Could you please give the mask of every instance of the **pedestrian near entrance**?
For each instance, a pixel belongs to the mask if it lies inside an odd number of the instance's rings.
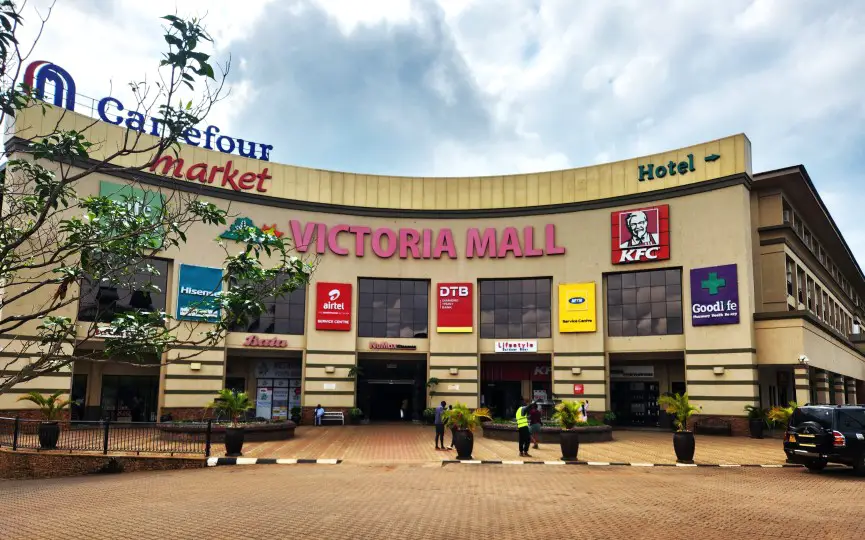
[[[314,422],[316,426],[322,426],[322,419],[325,411],[319,403],[314,410]]]
[[[451,428],[451,435],[452,433],[451,443],[449,447],[448,446],[448,450],[453,450],[454,448],[454,443],[455,435],[457,428],[454,424]],[[452,411],[453,407],[452,405],[449,405],[448,408],[449,411]]]
[[[445,428],[443,418],[443,414],[445,410],[446,402],[442,400],[440,404],[437,408],[436,407],[434,420],[435,428],[435,438],[436,450],[446,450],[444,442],[444,434]],[[441,445],[438,444],[440,440]]]
[[[526,399],[523,406],[517,408],[516,414],[516,418],[519,436],[519,451],[521,457],[532,457],[528,452],[531,438],[530,435],[528,414],[530,410],[536,406],[537,402],[530,402]]]
[[[532,444],[534,449],[539,449],[538,440],[542,425],[542,415],[540,409],[534,404],[529,411],[529,426]]]

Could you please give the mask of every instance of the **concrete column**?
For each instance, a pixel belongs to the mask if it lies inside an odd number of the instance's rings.
[[[845,395],[845,377],[836,374],[834,377],[834,387],[833,389],[835,397],[835,403],[838,405],[842,405],[846,404]]]
[[[795,401],[799,404],[804,404],[810,401],[810,371],[808,366],[799,365],[794,367],[794,377]],[[788,404],[780,404],[785,406]]]
[[[829,404],[829,393],[828,374],[824,371],[820,370],[816,370],[814,377],[814,383],[816,391],[817,403],[820,404]]]
[[[858,404],[857,396],[856,383],[857,383],[856,379],[850,378],[845,378],[846,394],[846,403],[851,404]]]

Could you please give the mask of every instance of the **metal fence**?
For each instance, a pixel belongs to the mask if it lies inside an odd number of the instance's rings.
[[[207,421],[206,428],[196,432],[179,433],[163,429],[167,424],[142,422],[80,421],[60,421],[56,423],[57,429],[50,427],[42,427],[43,421],[20,418],[10,418],[0,417],[0,447],[15,449],[43,449],[47,446],[51,449],[66,451],[87,452],[149,454],[198,454],[210,457],[212,434],[212,421]],[[56,445],[49,444],[56,433]]]

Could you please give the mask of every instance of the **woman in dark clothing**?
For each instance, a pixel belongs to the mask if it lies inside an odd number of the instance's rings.
[[[534,449],[538,449],[538,437],[542,427],[542,416],[539,407],[533,407],[529,412],[529,419],[531,439]]]

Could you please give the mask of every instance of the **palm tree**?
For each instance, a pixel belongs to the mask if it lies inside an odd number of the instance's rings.
[[[224,389],[219,391],[219,396],[212,402],[207,405],[208,409],[214,409],[218,412],[226,414],[232,421],[232,427],[237,427],[239,417],[254,406],[247,393],[243,392],[235,392],[230,389]]]
[[[661,396],[658,401],[659,405],[664,408],[667,413],[675,415],[677,430],[681,432],[687,431],[687,423],[689,418],[695,413],[701,410],[700,406],[691,405],[687,392],[683,394],[676,394],[673,396]]]
[[[23,396],[19,397],[17,401],[29,401],[37,405],[46,421],[52,421],[57,420],[62,410],[68,406],[71,402],[70,400],[60,400],[59,396],[65,392],[61,389],[46,397],[36,391],[32,391]]]
[[[452,409],[444,412],[443,417],[445,424],[448,428],[455,428],[459,430],[465,430],[472,431],[481,425],[483,419],[491,419],[490,412],[488,408],[479,408],[472,411],[465,405],[457,402]]]

